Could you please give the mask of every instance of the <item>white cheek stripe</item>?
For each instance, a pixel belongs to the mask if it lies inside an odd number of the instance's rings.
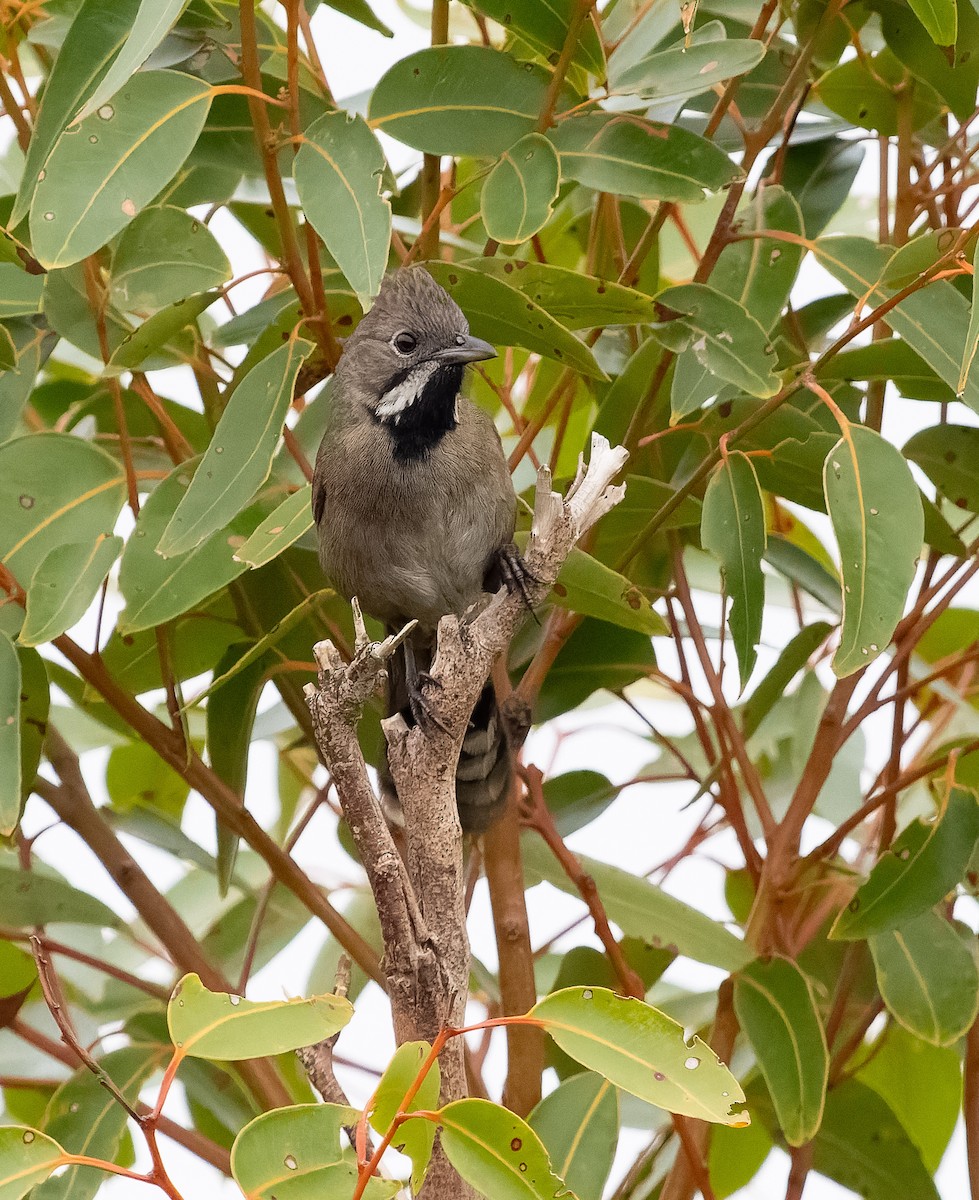
[[[416,401],[430,378],[437,368],[437,363],[427,362],[419,365],[399,384],[384,394],[376,410],[376,416],[381,420],[393,420],[396,424],[400,414]]]

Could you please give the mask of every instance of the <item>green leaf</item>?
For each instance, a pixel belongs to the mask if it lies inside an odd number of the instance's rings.
[[[7,925],[26,927],[55,922],[101,926],[115,929],[122,923],[115,913],[99,900],[74,888],[61,878],[33,871],[27,872],[20,869],[11,858],[4,856],[0,861],[0,907]]]
[[[167,34],[187,5],[188,0],[141,0],[139,10],[132,21],[129,37],[105,74],[74,119],[81,120],[93,113],[106,101],[116,95],[143,64]]]
[[[34,194],[40,173],[62,131],[75,119],[82,104],[102,80],[129,37],[141,0],[84,0],[69,28],[44,88],[38,113],[27,152],[23,176],[10,219],[11,227],[18,225],[27,212]]]
[[[183,1055],[234,1061],[285,1052],[316,1043],[336,1033],[349,1022],[353,1010],[348,1001],[339,996],[327,995],[278,1001],[249,1001],[238,996],[206,990],[196,974],[187,974],[176,985],[167,1009],[167,1021],[171,1040]]]
[[[543,789],[548,808],[562,837],[566,837],[587,825],[607,810],[620,791],[605,776],[595,771],[586,769],[567,772],[544,781]]]
[[[574,708],[600,689],[619,690],[646,675],[656,664],[650,636],[586,617],[565,643],[547,677],[535,707],[535,722],[542,722]]]
[[[239,382],[222,414],[208,448],[155,549],[165,558],[183,555],[201,546],[202,542],[235,518],[269,476],[272,460],[292,398],[298,371],[314,344],[297,337],[263,359]]]
[[[979,427],[955,424],[941,424],[920,431],[912,436],[902,449],[905,457],[918,465],[936,487],[939,493],[955,506],[973,512],[979,511]]]
[[[651,101],[685,100],[714,88],[716,84],[746,73],[755,67],[765,57],[765,48],[761,41],[749,39],[698,40],[695,35],[693,43],[685,46],[682,42],[667,49],[655,51],[631,65],[611,81],[615,92],[634,92]]]
[[[749,1184],[770,1154],[773,1143],[767,1131],[760,1122],[755,1122],[746,1129],[731,1129],[725,1126],[717,1126],[712,1130],[708,1155],[710,1179],[716,1200],[724,1200]]]
[[[555,360],[591,378],[600,379],[606,378],[590,349],[541,307],[502,279],[465,265],[433,262],[429,264],[430,273],[449,293],[464,311],[475,335],[497,344],[521,346]]]
[[[26,590],[36,568],[53,549],[72,543],[91,542],[114,526],[125,497],[125,478],[121,466],[105,452],[78,437],[65,434],[42,432],[9,441],[0,446],[0,559]]]
[[[252,533],[257,520],[253,513],[243,513],[224,530],[214,533],[194,549],[177,557],[164,559],[155,548],[176,507],[190,484],[193,461],[179,465],[153,491],[141,508],[134,532],[127,541],[120,564],[119,589],[127,604],[116,625],[120,633],[128,635],[178,617],[243,573],[247,568],[232,557]]]
[[[115,812],[126,813],[136,808],[150,809],[159,814],[170,816],[179,822],[190,789],[186,781],[149,746],[142,742],[132,742],[112,748],[105,770],[105,787]]]
[[[44,275],[29,275],[21,267],[6,263],[0,263],[0,318],[7,319],[12,317],[34,315],[40,311],[44,279]]]
[[[722,250],[711,276],[711,286],[736,300],[769,332],[781,316],[796,278],[805,248],[781,240],[754,238],[730,243]],[[770,230],[782,231],[801,236],[803,232],[802,214],[797,202],[791,194],[778,185],[768,185],[759,189],[750,205],[739,213],[738,225],[741,230],[759,232]]]
[[[0,1200],[19,1200],[48,1177],[63,1160],[64,1152],[57,1142],[36,1130],[17,1126],[0,1127]]]
[[[922,1163],[920,1154],[885,1101],[872,1089],[853,1078],[834,1086],[828,1094],[822,1126],[815,1140],[813,1164],[816,1170],[868,1200],[941,1200],[934,1181]]]
[[[956,0],[909,0],[910,7],[926,29],[933,42],[939,46],[950,46],[956,43],[958,19]]]
[[[31,204],[30,224],[34,254],[47,269],[63,267],[79,261],[103,246],[161,191],[181,166],[204,127],[212,92],[205,82],[173,71],[138,72],[115,100],[61,134],[48,159]]]
[[[840,440],[826,458],[823,477],[827,508],[839,546],[843,580],[843,614],[840,644],[833,660],[833,670],[841,678],[859,670],[885,650],[900,619],[923,544],[924,522],[919,492],[902,454],[880,435],[865,426],[848,424]]]
[[[867,1060],[858,1070],[856,1078],[876,1091],[893,1111],[920,1152],[926,1168],[933,1172],[938,1168],[957,1122],[962,1101],[962,1072],[957,1050],[932,1046],[911,1035],[895,1023],[890,1023],[867,1053]]]
[[[575,330],[605,326],[642,324],[655,318],[654,302],[643,293],[628,287],[555,265],[494,256],[468,260],[464,265],[504,280],[537,304],[567,328]]]
[[[460,45],[425,48],[397,62],[381,77],[370,98],[369,117],[371,126],[416,149],[432,154],[485,156],[501,154],[536,126],[546,95],[549,73],[529,63],[521,64],[507,54],[489,47]]]
[[[822,381],[884,380],[892,382],[903,395],[909,398],[949,402],[955,397],[952,389],[940,379],[935,372],[909,344],[896,338],[888,338],[836,354],[819,370],[818,375]]]
[[[770,671],[757,686],[740,710],[742,729],[746,738],[752,737],[764,718],[787,691],[790,683],[798,672],[803,669],[811,656],[831,632],[832,626],[825,622],[815,622],[797,633],[784,648]]]
[[[442,1148],[457,1172],[482,1195],[494,1200],[548,1200],[566,1193],[561,1180],[554,1173],[544,1145],[531,1127],[516,1114],[487,1100],[466,1099],[452,1102],[439,1111]]]
[[[550,134],[561,159],[562,176],[597,190],[643,198],[695,203],[703,200],[706,192],[718,191],[739,176],[740,170],[723,151],[704,139],[676,125],[663,125],[626,114],[589,113],[564,119]]]
[[[815,93],[828,108],[856,126],[872,130],[885,137],[897,135],[900,121],[899,94],[908,89],[906,69],[888,49],[864,58],[854,58],[828,71],[815,85]],[[910,99],[910,119],[913,130],[919,130],[940,114],[943,106],[940,97],[929,85],[919,80],[908,92]]]
[[[50,704],[50,686],[45,661],[36,650],[19,646],[17,653],[20,665],[20,745],[21,767],[21,805],[25,803],[32,788],[41,758],[46,735]],[[0,823],[0,834],[5,831]]]
[[[979,274],[974,269],[973,276],[972,298],[968,328],[960,373],[955,388],[957,398],[962,398],[967,391],[970,380],[974,374],[979,376],[979,371],[974,372],[974,366],[979,345]],[[979,378],[976,378],[975,387],[979,392]]]
[[[781,184],[797,201],[803,214],[806,235],[810,238],[818,237],[841,207],[849,194],[864,157],[864,149],[860,142],[834,137],[790,144],[784,158]]]
[[[128,1113],[88,1067],[81,1067],[55,1091],[46,1110],[44,1124],[45,1133],[59,1142],[67,1152],[115,1162],[128,1125]],[[103,1055],[98,1065],[134,1107],[138,1102],[140,1090],[155,1070],[165,1065],[167,1055],[163,1047],[129,1046]],[[33,1200],[92,1200],[105,1182],[105,1177],[87,1167],[73,1166],[63,1173],[46,1181],[33,1192]]]
[[[948,281],[937,281],[912,294],[888,312],[887,321],[897,335],[907,342],[950,387],[958,388],[970,320],[969,304],[963,295]],[[892,290],[880,285],[879,281],[886,268],[892,252],[865,239],[849,237],[819,239],[812,248],[820,264],[869,309],[882,303],[892,295]],[[974,381],[971,374],[961,399],[975,411],[979,411],[979,375]]]
[[[766,397],[774,395],[782,384],[774,370],[775,358],[764,328],[738,301],[703,284],[686,284],[667,288],[656,296],[656,303],[671,339],[680,337],[684,346],[690,346],[698,363],[717,378],[733,384],[753,396]],[[691,410],[674,404],[673,419],[677,420]]]
[[[260,524],[246,542],[234,555],[235,560],[246,564],[253,569],[265,565],[290,546],[313,526],[310,485],[306,485],[290,495],[267,517]]]
[[[324,114],[305,130],[293,167],[295,183],[307,217],[366,309],[379,290],[388,259],[391,224],[391,204],[381,196],[387,167],[385,156],[375,136],[363,118],[340,110]]]
[[[810,982],[794,963],[778,958],[752,963],[735,977],[734,1004],[739,1023],[751,1042],[766,1082],[785,1138],[793,1146],[803,1145],[814,1137],[822,1119],[829,1069],[829,1057],[825,1035]]]
[[[407,1109],[403,1099],[414,1082],[431,1049],[430,1043],[422,1041],[402,1043],[385,1069],[374,1093],[373,1106],[369,1117],[371,1125],[380,1136],[385,1136],[399,1111],[432,1110],[438,1106],[440,1087],[440,1072],[437,1060],[433,1062]],[[430,1161],[436,1132],[435,1124],[421,1117],[401,1123],[392,1144],[408,1156],[412,1163],[411,1187],[414,1193],[419,1191]]]
[[[619,1109],[617,1093],[609,1081],[592,1072],[583,1072],[565,1080],[536,1106],[528,1117],[528,1123],[541,1140],[557,1175],[578,1200],[601,1200],[605,1183],[611,1170],[619,1135]]]
[[[178,208],[164,205],[144,209],[123,231],[113,255],[110,279],[110,294],[114,303],[123,310],[132,311],[156,310],[193,295],[207,292],[224,284],[231,278],[231,267],[228,259],[215,237],[201,220]]]
[[[99,534],[93,542],[71,543],[55,547],[40,564],[32,577],[27,597],[26,617],[18,639],[23,646],[37,646],[51,641],[80,621],[99,591],[111,567],[123,548],[122,538],[108,534]]]
[[[979,1009],[979,974],[972,951],[947,920],[930,910],[895,929],[871,936],[868,940],[875,964],[880,992],[889,1010],[900,1024],[926,1042],[938,1046],[950,1046],[957,1042],[971,1026]]]
[[[668,1111],[693,1116],[708,1121],[738,1126],[750,1124],[745,1111],[731,1111],[744,1102],[744,1093],[735,1078],[700,1037],[686,1038],[682,1026],[642,1001],[622,997],[605,988],[569,988],[552,994],[537,1003],[528,1015],[541,1022],[558,1046],[582,1065],[603,1075],[617,1086]]]
[[[765,584],[761,564],[766,546],[765,510],[759,485],[750,459],[736,450],[728,454],[718,465],[708,483],[704,498],[701,532],[702,546],[720,562],[726,591],[731,600],[728,621],[738,660],[742,690],[746,686],[755,665],[764,609]]]
[[[178,300],[156,312],[132,331],[125,335],[112,353],[108,365],[108,373],[117,373],[127,370],[146,369],[145,362],[169,344],[176,334],[194,322],[218,298],[215,292],[207,292],[200,295]]]
[[[643,592],[626,578],[575,546],[562,567],[554,587],[555,600],[558,605],[583,615],[595,617],[621,627],[659,636],[666,635],[668,629],[662,617],[652,609],[650,602]]]
[[[903,926],[908,920],[929,910],[941,901],[963,877],[979,835],[979,803],[971,792],[954,788],[937,823],[912,822],[881,857],[846,909],[839,914],[830,932],[831,939],[855,940]]]
[[[393,31],[378,18],[366,0],[322,0],[326,6],[339,12],[357,22],[380,33],[385,37],[393,37]]]
[[[668,947],[695,960],[718,966],[727,971],[735,971],[745,966],[754,957],[749,947],[717,922],[660,889],[642,877],[584,855],[576,855],[584,870],[594,880],[608,916],[625,934],[639,938],[655,947]],[[521,839],[524,868],[531,880],[543,880],[564,891],[577,895],[577,890],[541,839],[528,834]]]
[[[0,375],[0,442],[5,441],[17,430],[23,409],[33,390],[40,367],[54,344],[55,337],[50,330],[36,328],[33,322],[25,319],[12,319],[6,327],[12,336],[17,354],[16,369]]]
[[[524,242],[542,229],[549,219],[558,194],[560,179],[560,162],[552,143],[540,133],[529,133],[504,152],[484,183],[480,202],[483,221],[488,235],[499,243],[516,244]]]
[[[563,49],[574,10],[574,0],[499,0],[463,0],[467,5],[511,31],[518,34],[553,63]],[[589,20],[579,30],[571,61],[601,76],[604,72],[604,55],[595,25]]]
[[[244,655],[242,645],[231,646],[215,668],[215,675],[233,674],[233,678],[218,687],[210,688],[206,712],[206,741],[210,766],[244,804],[249,752],[258,705],[266,682],[265,664],[258,658],[245,668],[239,668],[238,664]],[[218,863],[218,881],[222,894],[226,894],[231,882],[239,845],[239,836],[217,817]]]
[[[0,630],[0,836],[9,837],[15,829],[20,817],[22,797],[21,728],[21,664],[16,650],[9,638]]]
[[[247,1124],[236,1136],[231,1154],[231,1173],[248,1200],[349,1200],[357,1184],[358,1174],[356,1160],[340,1149],[340,1133],[344,1127],[355,1125],[360,1115],[357,1110],[333,1104],[304,1104],[264,1113]],[[377,1200],[394,1194],[401,1187],[396,1181],[372,1179],[363,1194],[366,1200]]]

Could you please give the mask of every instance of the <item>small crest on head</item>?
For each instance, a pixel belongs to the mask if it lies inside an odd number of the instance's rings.
[[[443,287],[420,264],[398,270],[386,276],[370,311],[371,321],[411,316],[425,325],[438,325],[468,330],[468,323],[460,308]]]

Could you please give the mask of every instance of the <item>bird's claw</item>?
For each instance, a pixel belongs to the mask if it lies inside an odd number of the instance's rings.
[[[497,553],[497,560],[502,581],[510,594],[519,594],[527,610],[539,624],[527,584],[537,584],[542,582],[530,572],[516,545],[511,544],[501,547]]]
[[[439,692],[443,686],[440,681],[427,672],[419,671],[408,685],[408,703],[415,724],[425,732],[430,732],[433,728],[447,734],[450,732],[438,715],[432,703],[425,694],[426,687]]]

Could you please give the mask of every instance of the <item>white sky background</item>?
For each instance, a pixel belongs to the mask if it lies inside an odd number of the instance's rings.
[[[626,790],[607,814],[570,839],[571,847],[643,875],[679,848],[696,824],[703,807],[681,811],[691,792],[687,785],[663,784]],[[392,0],[372,0],[375,11],[396,33],[389,40],[321,6],[312,24],[331,89],[341,102],[371,87],[391,64],[428,43],[425,24],[412,22]],[[617,784],[638,774],[654,757],[640,721],[619,706],[572,715],[561,723],[563,730],[583,729],[582,735],[565,737],[552,764],[555,742],[551,732],[531,736],[526,758],[555,774],[584,766],[603,771]],[[716,919],[730,917],[723,898],[723,865],[740,865],[740,856],[731,834],[712,839],[706,853],[689,856],[668,878],[667,890]],[[354,1021],[343,1031],[337,1052],[381,1070],[394,1048],[387,1007],[378,989],[371,987],[358,999]],[[248,996],[256,998],[304,994],[310,967],[323,940],[323,930],[312,922],[298,939],[250,982]],[[70,879],[124,911],[127,905],[89,853],[70,832],[55,827],[40,840],[39,852]],[[312,822],[295,855],[314,880],[330,888],[361,881],[357,868],[336,844],[333,819],[323,815]],[[532,934],[535,945],[560,931],[582,913],[581,904],[544,884],[529,894]],[[191,1200],[206,1186],[232,1198],[240,1195],[236,1186],[172,1143],[165,1143],[165,1156],[176,1186]],[[276,758],[269,743],[256,743],[252,750],[247,803],[259,821],[275,816],[264,795],[263,781],[271,780]],[[265,264],[261,255],[235,222],[218,217],[211,226],[231,256],[237,274]],[[753,1182],[737,1194],[738,1200],[769,1200],[784,1195],[788,1159],[775,1150]],[[933,407],[891,397],[888,410],[889,432],[898,445],[933,419]],[[496,962],[486,884],[479,884],[469,922],[474,952],[492,968]],[[964,1135],[960,1125],[938,1177],[944,1200],[956,1200],[966,1194]],[[722,972],[682,959],[670,968],[665,979],[688,988],[711,991],[721,982]],[[131,842],[134,853],[162,888],[175,881],[173,859]],[[686,733],[687,719],[678,709],[651,697],[642,704],[664,732]],[[365,1102],[375,1082],[369,1074],[341,1069],[337,1072],[355,1104]],[[136,1200],[150,1195],[145,1186],[113,1177],[102,1188],[106,1200]],[[854,1194],[813,1173],[806,1188],[806,1200],[833,1200]],[[648,1139],[648,1134],[624,1130],[613,1183]],[[193,796],[186,807],[185,826],[195,832],[214,827],[209,808]],[[767,613],[765,635],[769,646],[780,647],[793,629],[789,617]],[[86,774],[99,800],[106,752],[94,752],[85,759]],[[489,1060],[488,1081],[499,1088],[504,1064],[501,1030]],[[263,279],[245,284],[234,293],[239,312],[260,297]],[[809,260],[801,286],[803,294],[821,294],[820,269]],[[385,138],[395,169],[401,171],[418,156]],[[179,397],[182,381],[178,372],[159,373],[155,381],[163,392]],[[586,937],[597,946],[587,922],[563,943],[567,949]],[[32,832],[46,824],[48,815],[35,800]],[[876,164],[865,163],[866,189],[876,188]],[[668,668],[672,649],[663,641],[656,644],[661,663]],[[763,646],[756,680],[776,654]],[[6,1070],[18,1070],[7,1054],[11,1042],[0,1040]],[[175,1093],[168,1109],[179,1120],[180,1096]],[[878,742],[882,746],[890,718],[885,713]],[[92,640],[92,622],[84,623],[85,645]]]

